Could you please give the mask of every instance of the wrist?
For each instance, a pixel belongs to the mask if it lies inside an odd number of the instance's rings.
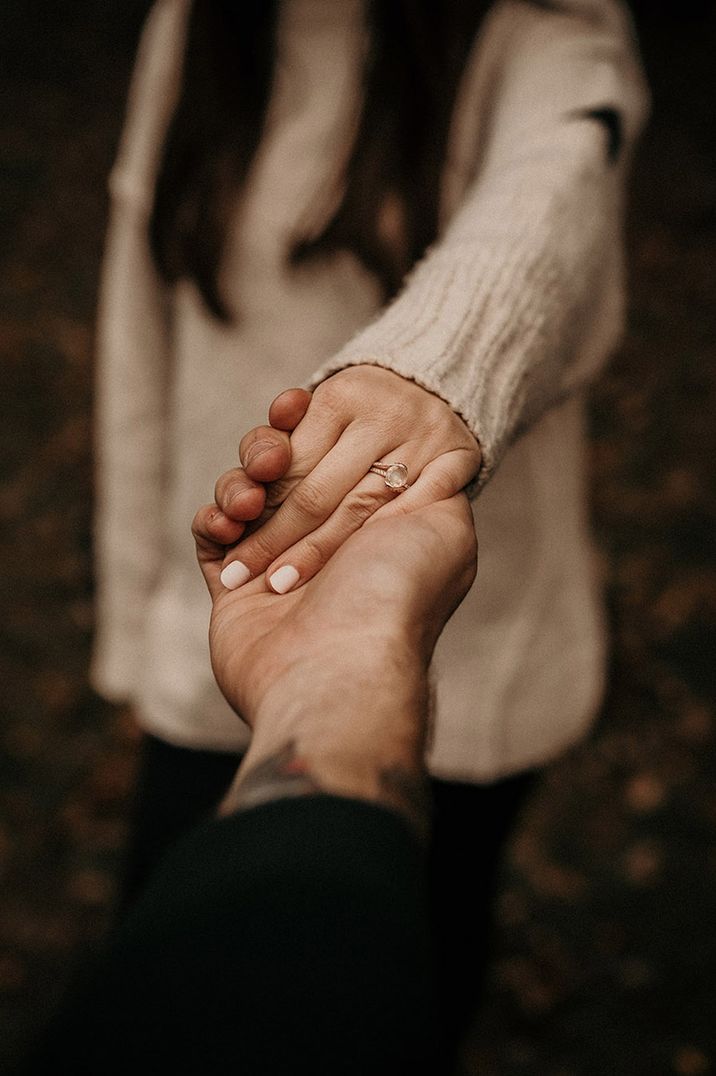
[[[401,717],[411,728],[419,726],[424,719],[427,702],[427,669],[412,646],[393,638],[360,635],[352,642],[342,637],[339,646],[322,640],[314,656],[288,664],[268,678],[264,676],[261,694],[255,693],[256,702],[251,721],[256,739],[278,738],[285,729],[328,745],[335,738],[342,744],[349,742],[365,746],[374,735],[380,743],[401,725]]]
[[[424,831],[427,821],[423,758],[427,720],[427,687],[425,671],[410,651],[392,643],[378,650],[364,642],[361,652],[357,647],[323,650],[316,660],[300,662],[285,670],[266,691],[253,716],[252,742],[235,781],[222,806],[222,814],[280,797],[324,793],[362,799],[382,804],[407,815],[419,830]]]

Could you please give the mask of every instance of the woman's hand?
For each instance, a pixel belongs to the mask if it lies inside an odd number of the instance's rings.
[[[378,512],[381,518],[406,513],[453,496],[470,482],[480,468],[480,449],[469,429],[443,400],[412,382],[380,367],[365,365],[344,369],[320,385],[311,396],[297,389],[276,398],[269,416],[273,428],[292,429],[302,409],[307,409],[290,437],[261,426],[251,431],[241,441],[240,454],[243,467],[226,473],[216,485],[216,499],[223,516],[216,539],[237,543],[227,555],[221,580],[231,590],[265,572],[269,587],[280,594],[295,588],[316,574],[351,534]],[[367,472],[374,462],[402,462],[407,466],[409,488],[399,494],[387,487],[382,476]],[[243,532],[246,520],[259,518],[265,506],[277,510],[246,537]],[[272,482],[265,499],[261,482]],[[288,469],[280,476],[289,456]]]

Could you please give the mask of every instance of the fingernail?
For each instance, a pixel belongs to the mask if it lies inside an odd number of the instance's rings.
[[[227,565],[220,574],[220,580],[224,587],[230,590],[236,589],[248,581],[251,577],[251,573],[247,566],[238,560]]]
[[[281,594],[286,593],[293,588],[300,578],[300,574],[296,568],[290,565],[284,565],[271,575],[268,580],[270,585],[275,592]]]

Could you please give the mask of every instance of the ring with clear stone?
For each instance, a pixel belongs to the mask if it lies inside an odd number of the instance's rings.
[[[408,488],[408,468],[404,463],[400,462],[387,463],[389,464],[374,463],[369,469],[368,473],[373,473],[383,477],[386,486],[396,492],[401,492]]]

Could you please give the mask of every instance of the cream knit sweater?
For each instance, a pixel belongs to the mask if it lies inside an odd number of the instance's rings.
[[[473,510],[481,549],[478,581],[441,638],[434,661],[435,719],[428,763],[434,775],[484,781],[546,762],[582,735],[597,710],[603,686],[605,640],[584,512],[582,388],[599,370],[619,339],[623,313],[622,218],[624,180],[632,145],[643,121],[647,96],[627,17],[615,0],[564,0],[552,6],[496,0],[474,46],[458,98],[443,179],[441,237],[411,274],[399,298],[381,310],[377,284],[349,253],[295,270],[285,267],[284,252],[295,225],[333,174],[356,113],[363,38],[361,0],[284,0],[279,30],[279,64],[267,131],[230,233],[222,273],[224,291],[241,307],[241,321],[227,327],[212,320],[189,283],[169,291],[160,283],[148,253],[146,227],[163,139],[179,86],[188,0],[157,0],[143,34],[118,161],[111,177],[112,207],[99,314],[97,571],[99,615],[93,681],[109,698],[132,698],[145,728],[177,744],[229,749],[243,746],[247,732],[221,699],[211,676],[206,638],[209,605],[194,558],[189,525],[197,506],[211,499],[214,479],[237,460],[238,439],[250,426],[263,421],[272,395],[294,383],[316,384],[341,367],[366,362],[383,365],[439,394],[463,417],[480,442],[484,460]],[[606,109],[618,114],[624,140],[619,159],[610,163],[606,127],[588,113]]]

